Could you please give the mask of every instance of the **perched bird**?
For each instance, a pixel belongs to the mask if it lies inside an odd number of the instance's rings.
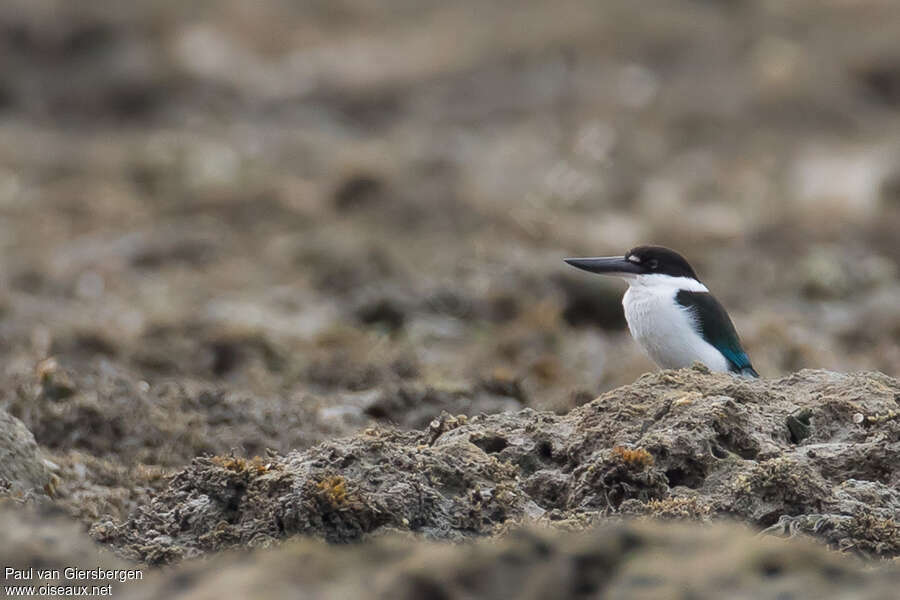
[[[624,311],[631,335],[660,368],[684,368],[699,360],[712,371],[733,373],[753,377],[758,376],[741,344],[733,324],[723,307],[700,281],[687,261],[673,250],[658,246],[638,246],[623,256],[591,258],[569,258],[564,261],[573,266],[590,272],[621,277],[630,285],[623,298]]]

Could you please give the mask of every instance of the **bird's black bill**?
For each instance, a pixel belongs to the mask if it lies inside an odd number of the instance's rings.
[[[624,256],[616,256],[612,257],[582,258],[570,258],[564,259],[565,262],[574,267],[593,273],[613,275],[622,274],[639,274],[643,272],[639,264],[626,260]]]

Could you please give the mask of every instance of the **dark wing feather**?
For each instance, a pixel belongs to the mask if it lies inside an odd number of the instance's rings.
[[[676,294],[676,301],[681,305],[691,310],[697,320],[701,334],[706,341],[718,349],[728,360],[732,371],[746,375],[759,377],[752,366],[748,356],[741,346],[738,335],[730,318],[719,302],[709,292],[697,292],[681,290]]]

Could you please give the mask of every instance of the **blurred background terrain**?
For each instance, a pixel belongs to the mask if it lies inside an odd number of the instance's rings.
[[[618,254],[643,242],[668,245],[685,254],[731,314],[758,371],[769,378],[807,367],[900,373],[900,4],[892,0],[685,0],[674,2],[325,0],[245,2],[5,0],[0,7],[0,406],[22,420],[57,464],[62,501],[84,521],[125,514],[168,471],[203,453],[289,451],[380,422],[421,429],[442,411],[473,414],[531,407],[564,412],[653,368],[627,334],[619,303],[625,286],[567,268],[564,256]]]

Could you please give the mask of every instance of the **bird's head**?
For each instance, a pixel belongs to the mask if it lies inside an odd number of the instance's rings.
[[[699,281],[692,267],[681,255],[670,249],[659,246],[639,246],[632,249],[622,256],[616,256],[589,258],[566,258],[565,262],[577,268],[594,273],[621,277],[628,280],[663,280],[663,278],[685,278]]]

